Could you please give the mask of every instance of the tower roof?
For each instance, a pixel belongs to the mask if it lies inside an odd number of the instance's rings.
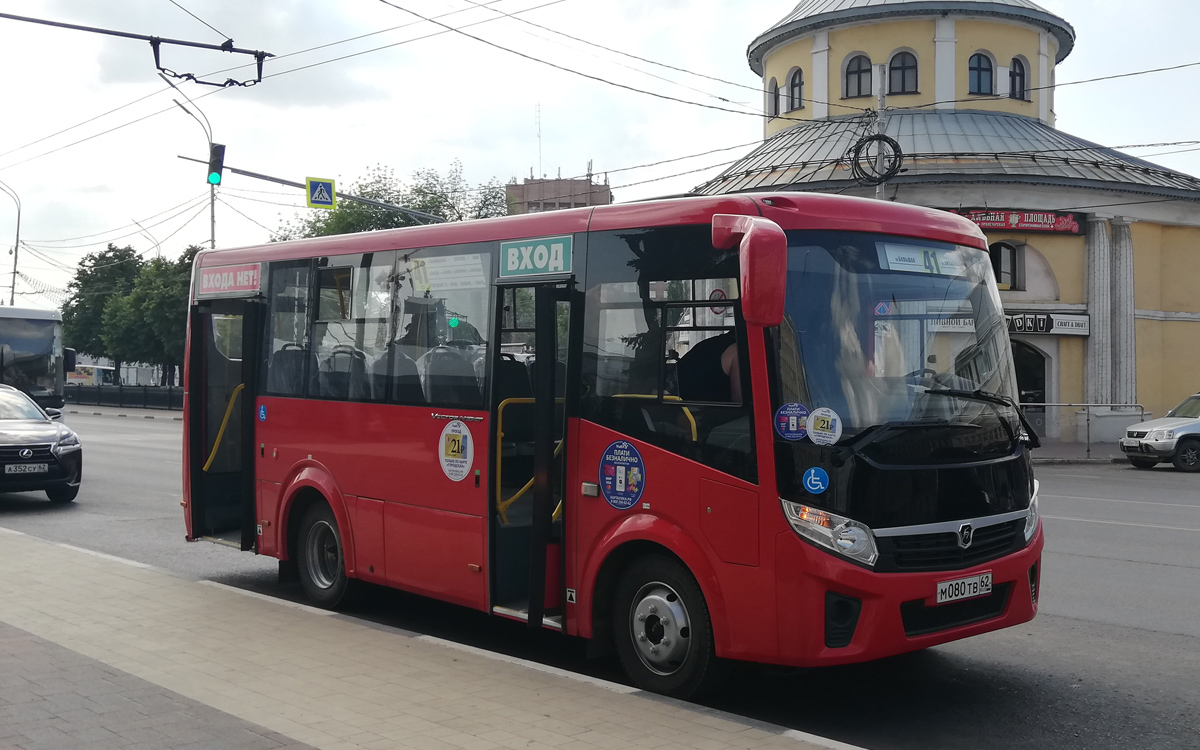
[[[1043,28],[1055,36],[1058,42],[1057,62],[1061,62],[1070,52],[1074,45],[1075,33],[1070,24],[1030,0],[801,0],[794,10],[753,41],[748,50],[748,60],[751,68],[761,76],[763,72],[763,58],[770,49],[790,39],[833,26],[856,22],[911,16],[935,16],[949,13],[1017,20]]]

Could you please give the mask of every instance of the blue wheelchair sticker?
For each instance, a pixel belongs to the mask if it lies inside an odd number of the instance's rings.
[[[818,467],[812,467],[805,472],[802,480],[804,488],[811,494],[819,494],[823,493],[828,489],[829,483],[829,477],[826,471]]]
[[[260,422],[265,422],[267,417],[267,408],[265,404],[260,404],[258,411],[258,418]]]

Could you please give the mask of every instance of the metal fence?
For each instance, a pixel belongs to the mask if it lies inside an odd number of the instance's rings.
[[[1067,442],[1085,443],[1089,459],[1093,442],[1117,442],[1124,434],[1129,425],[1147,420],[1145,407],[1140,404],[1128,404],[1108,403],[1101,404],[1079,403],[1051,403],[1033,402],[1020,405],[1040,436]]]
[[[183,391],[182,387],[153,386],[88,385],[73,384],[64,387],[64,399],[69,404],[175,410],[183,410]]]

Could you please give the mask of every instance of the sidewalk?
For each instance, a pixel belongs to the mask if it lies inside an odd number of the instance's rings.
[[[1046,438],[1041,438],[1042,446],[1032,451],[1033,463],[1124,463],[1127,459],[1116,442],[1093,442],[1090,446],[1090,455],[1087,443],[1065,442]]]
[[[218,585],[188,581],[150,567],[0,529],[0,749],[40,750],[44,748],[231,749],[285,748],[453,750],[643,748],[722,750],[737,748],[850,748],[846,745],[661,697],[623,686]]]

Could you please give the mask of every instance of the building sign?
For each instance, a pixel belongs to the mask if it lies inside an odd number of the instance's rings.
[[[956,212],[971,220],[984,230],[1000,230],[1063,233],[1078,235],[1082,234],[1082,228],[1078,216],[1072,213],[981,209],[964,209]]]
[[[261,289],[261,264],[257,263],[200,268],[196,298],[231,297],[255,296]]]
[[[1090,318],[1086,315],[1033,313],[1015,313],[1006,317],[1009,332],[1021,334],[1040,334],[1088,336],[1090,332]]]

